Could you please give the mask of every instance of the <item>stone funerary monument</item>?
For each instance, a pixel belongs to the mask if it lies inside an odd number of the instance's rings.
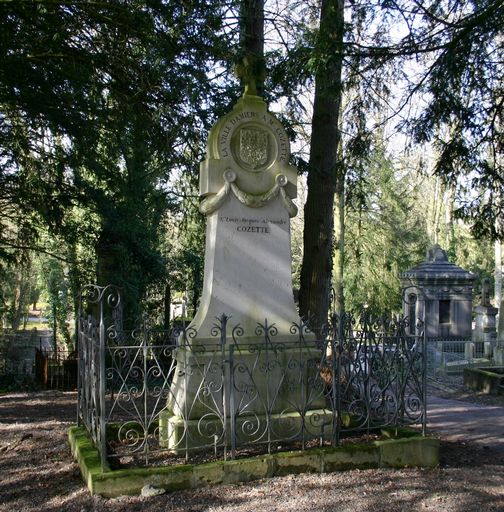
[[[215,124],[210,133],[207,148],[207,158],[200,165],[201,212],[207,216],[204,286],[199,309],[189,327],[191,342],[181,346],[176,352],[177,368],[172,385],[167,408],[161,419],[161,443],[172,449],[203,446],[212,432],[216,439],[229,434],[221,432],[232,427],[226,423],[233,412],[237,418],[236,428],[248,429],[260,436],[264,425],[275,425],[282,439],[289,430],[294,437],[301,420],[298,410],[303,409],[303,417],[325,418],[323,394],[306,390],[304,405],[293,404],[286,381],[299,380],[320,358],[319,352],[309,349],[294,361],[291,350],[285,350],[278,366],[292,367],[292,375],[287,375],[279,368],[261,373],[258,368],[269,366],[260,350],[253,347],[265,343],[264,332],[258,331],[258,324],[274,325],[275,340],[288,343],[298,340],[298,334],[292,331],[292,324],[299,321],[292,290],[290,232],[290,218],[298,213],[295,205],[297,169],[289,164],[290,148],[288,137],[280,122],[268,112],[266,104],[261,97],[245,93],[232,110]],[[241,365],[241,371],[231,375],[217,356],[216,320],[224,314],[229,318],[223,350],[227,355],[230,343],[235,345],[235,365]],[[228,396],[231,385],[235,396],[234,405],[222,401],[222,396]],[[241,335],[235,342],[233,334],[237,332]],[[238,331],[232,331],[232,326],[238,326]]]

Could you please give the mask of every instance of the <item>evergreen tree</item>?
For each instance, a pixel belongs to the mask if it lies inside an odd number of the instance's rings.
[[[478,236],[502,237],[504,233],[496,219],[502,212],[502,198],[504,183],[503,153],[504,149],[502,76],[504,72],[502,56],[504,51],[504,2],[497,0],[436,2],[431,0],[414,3],[396,2],[397,8],[410,29],[407,35],[395,47],[387,49],[389,58],[400,55],[405,59],[412,58],[424,64],[409,79],[408,97],[405,104],[417,103],[419,99],[426,106],[404,123],[417,143],[430,142],[436,147],[438,155],[434,172],[455,190],[458,206],[454,214],[470,220],[474,233]]]
[[[0,142],[2,165],[0,179],[7,192],[1,200],[9,206],[10,218],[2,217],[2,222],[24,229],[3,230],[0,242],[6,258],[7,248],[30,247],[40,249],[40,225],[59,239],[67,249],[59,252],[66,259],[75,257],[84,232],[95,256],[98,281],[102,284],[112,282],[123,287],[131,304],[135,304],[150,282],[162,275],[164,269],[158,248],[158,225],[165,210],[170,206],[166,193],[170,171],[193,172],[203,151],[200,132],[209,128],[223,106],[229,103],[228,88],[222,89],[222,82],[208,80],[209,73],[219,58],[229,55],[220,4],[210,5],[203,1],[165,2],[155,0],[147,3],[115,0],[106,3],[74,2],[0,3],[2,61],[0,65]]]
[[[364,306],[374,316],[401,311],[401,293],[398,274],[423,260],[428,242],[424,214],[419,207],[420,190],[408,174],[403,175],[380,144],[369,156],[364,175],[355,186],[361,190],[356,190],[348,201],[346,217],[346,251],[344,285],[346,307],[351,311],[361,311]]]
[[[329,303],[330,280],[332,269],[333,214],[334,196],[338,186],[344,178],[344,174],[338,166],[338,146],[340,138],[339,121],[342,93],[341,79],[343,56],[344,14],[344,2],[340,0],[323,0],[321,4],[319,32],[314,50],[315,72],[315,90],[307,183],[308,191],[304,214],[305,223],[304,234],[304,249],[301,273],[301,286],[299,300],[301,315],[307,317],[312,316],[314,327],[319,328],[326,320]]]

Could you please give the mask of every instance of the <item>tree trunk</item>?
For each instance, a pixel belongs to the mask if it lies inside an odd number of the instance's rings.
[[[237,73],[244,87],[245,94],[258,95],[263,96],[264,81],[266,73],[264,58],[264,0],[241,0],[240,5],[240,53],[241,53],[237,67]]]
[[[11,311],[12,311],[11,324],[12,330],[17,331],[24,322],[25,313],[29,298],[29,286],[28,281],[25,276],[25,269],[20,269],[19,275]]]
[[[448,186],[446,193],[445,210],[445,228],[444,249],[449,252],[450,257],[454,258],[454,221],[453,223],[454,201],[455,191],[453,186]]]
[[[343,278],[344,278],[345,241],[345,202],[344,173],[343,170],[337,175],[338,181],[336,188],[335,201],[335,232],[334,269],[333,281],[334,297],[333,311],[340,315],[345,311]]]
[[[502,268],[502,245],[500,240],[496,240],[495,243],[495,282],[494,303],[495,307],[499,307],[502,301],[502,281],[503,277]]]
[[[163,329],[168,330],[170,326],[171,301],[171,288],[169,283],[167,283],[165,287],[164,294],[164,324]]]
[[[438,245],[439,241],[439,222],[440,218],[441,190],[440,192],[441,186],[439,176],[435,175],[435,187],[433,201],[433,214],[432,233],[433,243]]]
[[[304,212],[305,217],[303,262],[301,271],[300,314],[304,317],[311,317],[313,329],[318,329],[326,322],[329,303],[329,295],[332,272],[333,229],[334,225],[333,215],[334,197],[338,181],[344,179],[343,169],[338,169],[338,145],[340,140],[339,119],[342,93],[341,86],[341,75],[343,54],[344,10],[344,0],[321,0],[320,28],[315,50],[319,63],[315,78],[316,83],[313,112],[309,167],[307,182],[308,192]]]

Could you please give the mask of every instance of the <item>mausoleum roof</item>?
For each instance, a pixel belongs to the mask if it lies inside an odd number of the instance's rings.
[[[448,261],[447,253],[437,244],[427,250],[427,257],[425,261],[400,274],[402,280],[408,279],[419,280],[436,280],[463,281],[474,282],[475,275]]]

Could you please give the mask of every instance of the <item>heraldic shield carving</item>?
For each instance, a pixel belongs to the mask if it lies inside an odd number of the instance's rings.
[[[266,131],[249,128],[242,128],[240,131],[240,137],[239,156],[242,161],[252,167],[254,170],[268,162],[268,134]]]

